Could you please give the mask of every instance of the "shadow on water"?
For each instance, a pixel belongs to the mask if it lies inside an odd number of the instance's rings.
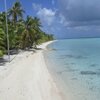
[[[100,75],[100,72],[92,71],[81,71],[80,74],[83,75]]]
[[[96,69],[99,71],[100,71],[100,69]]]
[[[78,80],[78,78],[73,78],[70,80]]]
[[[99,65],[97,64],[91,64],[90,67],[97,67]]]
[[[56,73],[61,74],[68,72],[74,72],[79,70],[75,69],[68,68],[66,69],[65,69]]]
[[[80,55],[73,55],[69,54],[67,55],[63,55],[58,59],[64,59],[68,58],[79,59],[87,59],[88,57]]]
[[[77,65],[75,63],[65,63],[64,65],[68,66]]]

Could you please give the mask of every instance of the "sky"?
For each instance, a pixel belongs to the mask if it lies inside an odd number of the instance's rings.
[[[28,15],[35,16],[39,17],[42,23],[42,28],[45,32],[55,34],[53,35],[57,38],[71,38],[88,37],[100,37],[100,0],[18,0],[21,2],[22,6],[25,11],[25,16]],[[7,2],[7,9],[9,9],[13,4],[16,0],[6,0]],[[4,0],[0,0],[0,12],[3,11],[4,11]]]

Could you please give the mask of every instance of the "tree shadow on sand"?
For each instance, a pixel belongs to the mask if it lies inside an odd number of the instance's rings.
[[[7,62],[9,62],[3,58],[0,58],[0,66],[6,65],[4,64]]]
[[[35,48],[35,50],[44,50],[41,48]]]

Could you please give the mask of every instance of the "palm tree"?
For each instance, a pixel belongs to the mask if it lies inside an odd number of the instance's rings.
[[[27,17],[27,18],[25,22],[23,24],[23,29],[21,41],[21,46],[23,49],[28,48],[30,48],[33,44],[34,40],[34,36],[35,30],[33,28],[33,21],[32,17],[28,16]]]
[[[33,19],[33,29],[35,30],[34,35],[34,44],[36,48],[36,44],[38,44],[38,41],[41,37],[42,30],[39,28],[43,26],[42,25],[39,18],[35,17]]]
[[[4,41],[5,37],[4,31],[0,28],[0,57],[4,55],[3,54],[5,50],[4,44],[5,45]]]
[[[5,21],[6,17],[5,16],[5,12],[1,12],[0,15],[0,28],[2,28],[5,32],[6,24],[6,19]]]
[[[34,29],[38,29],[36,30],[40,29],[41,25],[42,26],[39,18],[35,17],[34,18],[33,20],[34,24],[33,22]]]
[[[12,18],[13,24],[17,24],[15,23],[19,20],[17,19],[22,19],[24,11],[22,8],[21,4],[19,3],[21,2],[16,1],[18,2],[15,2],[13,6],[8,12],[9,16]]]
[[[10,47],[10,49],[15,49],[19,47],[19,42],[20,38],[18,34],[17,34],[20,29],[19,24],[21,19],[22,21],[23,17],[24,10],[23,10],[21,5],[19,1],[16,1],[11,9],[10,8],[8,12],[9,18],[10,19],[11,19],[13,20],[8,22],[9,31],[8,29],[9,33]]]
[[[50,36],[46,34],[43,34],[45,33],[41,30],[41,26],[42,26],[40,21],[41,20],[36,17],[33,18],[29,16],[28,15],[26,19],[23,19],[23,16],[24,10],[23,10],[21,5],[19,1],[16,1],[11,9],[10,8],[7,15],[8,21],[8,27],[9,39],[10,49],[16,49],[20,47],[24,49],[32,47],[34,43],[36,46],[36,44],[47,41],[47,40],[51,39],[52,36]],[[6,37],[7,39],[6,32],[6,25],[5,16],[5,12],[1,13],[0,14],[0,53],[2,52],[5,47],[7,50],[7,41]],[[38,42],[39,41],[41,42]]]

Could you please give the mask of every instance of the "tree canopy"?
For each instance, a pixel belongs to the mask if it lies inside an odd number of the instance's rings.
[[[21,3],[18,1],[16,1],[13,5],[8,11],[6,15],[6,12],[4,12],[0,13],[0,57],[4,55],[7,51],[7,41],[6,24],[6,17],[5,17],[7,14],[8,25],[9,41],[10,50],[26,49],[26,48],[30,49],[34,45],[36,48],[36,45],[50,40],[53,40],[53,36],[52,34],[48,34],[42,31],[44,30],[41,29],[42,25],[42,24],[39,18],[30,16],[31,15],[27,15],[27,17],[25,18],[23,17],[25,12],[23,8],[22,7]]]

